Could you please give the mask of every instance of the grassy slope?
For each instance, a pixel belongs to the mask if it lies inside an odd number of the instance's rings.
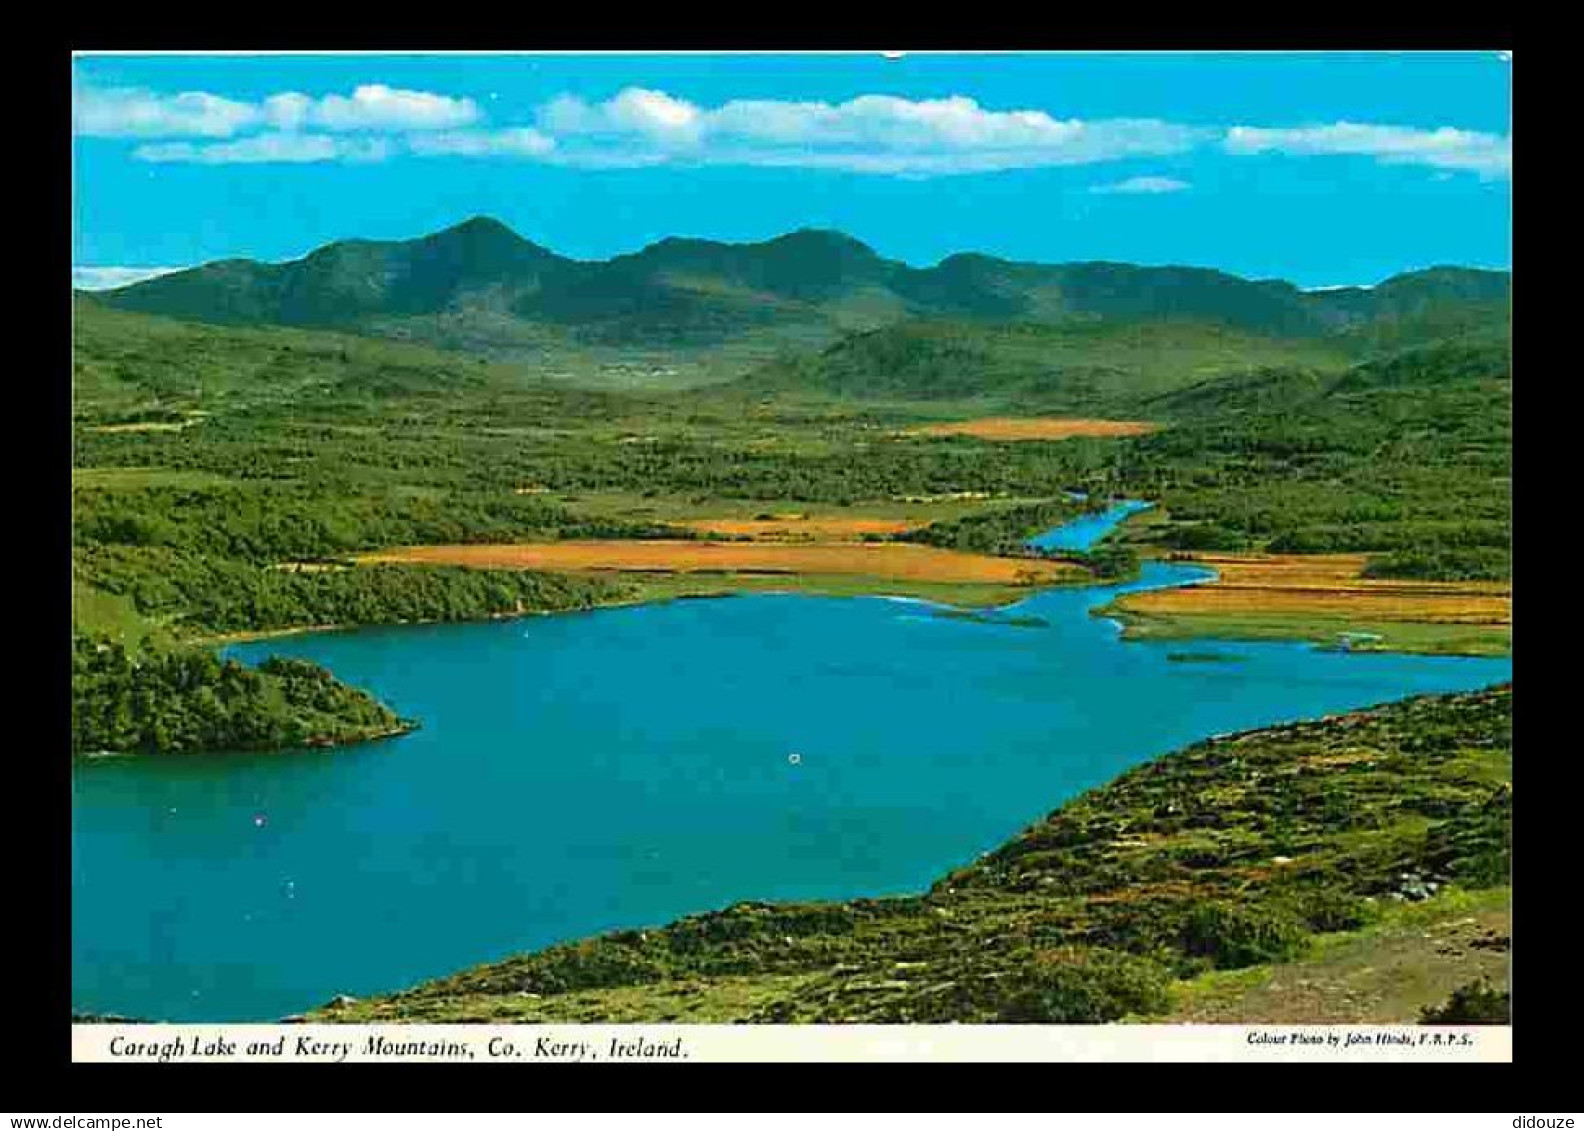
[[[1510,866],[1511,687],[1477,693],[1416,698],[1361,712],[1215,738],[1137,768],[1061,807],[1051,816],[915,897],[833,903],[742,904],[653,929],[622,931],[465,971],[400,993],[316,1012],[315,1020],[376,1021],[604,1020],[773,1021],[1099,1021],[1170,1016],[1241,1020],[1271,1015],[1282,980],[1297,971],[1316,984],[1354,984],[1378,952],[1404,970],[1415,970],[1413,932],[1443,932],[1438,945],[1484,950],[1452,937],[1472,915],[1484,934],[1500,933]],[[1420,1007],[1442,1000],[1447,983],[1480,963],[1445,963],[1394,990],[1328,1002],[1311,1020],[1414,1020]],[[1438,894],[1407,912],[1404,899],[1421,898],[1433,883]]]
[[[820,352],[770,363],[728,389],[759,395],[823,396],[932,406],[938,411],[1009,406],[1085,414],[1126,412],[1145,401],[1208,381],[1266,366],[1306,366],[1339,370],[1346,362],[1345,352],[1328,341],[1277,338],[1206,323],[1164,321],[1147,323],[1088,323],[1060,326],[966,322],[909,322],[846,337]]]
[[[1151,536],[1164,541],[1208,535],[1254,546],[1282,537],[1361,548],[1434,545],[1441,539],[1506,531],[1506,381],[1482,377],[1495,342],[1397,354],[1429,364],[1393,362],[1354,373],[1286,369],[1202,380],[1203,373],[1274,358],[1260,351],[1332,349],[1323,342],[1287,343],[1197,324],[1051,327],[915,324],[851,340],[842,356],[868,357],[870,341],[899,343],[892,376],[904,385],[965,353],[981,361],[939,372],[985,382],[1033,366],[1084,363],[1133,401],[1160,381],[1196,383],[1148,403],[1176,423],[1167,433],[1137,441],[1085,440],[1016,445],[898,435],[910,421],[984,410],[983,402],[747,403],[725,392],[667,397],[566,390],[542,383],[543,367],[485,363],[432,349],[319,331],[203,326],[111,310],[81,301],[77,329],[77,520],[92,527],[80,542],[77,615],[83,628],[130,642],[158,628],[204,634],[203,617],[154,591],[172,577],[195,579],[186,589],[226,595],[231,612],[206,631],[273,630],[348,619],[298,615],[327,601],[273,603],[268,623],[237,623],[250,606],[239,586],[281,591],[271,565],[412,541],[501,541],[575,536],[577,523],[601,524],[582,536],[631,536],[657,524],[697,517],[792,511],[937,522],[1046,497],[1065,485],[1160,499],[1173,520]],[[1381,626],[1279,619],[1140,624],[1140,631],[1314,638]],[[1505,635],[1389,627],[1387,645],[1418,650],[1503,651]],[[810,591],[909,593],[979,606],[1009,596],[997,588],[950,594],[852,582],[798,582]],[[415,612],[381,612],[384,620],[451,616],[447,605],[496,612],[512,603],[438,600]],[[205,564],[217,554],[247,563],[218,578]],[[163,427],[190,420],[181,431],[102,432],[128,423]],[[706,592],[760,584],[715,577]],[[128,573],[148,575],[133,608]],[[327,578],[292,585],[325,590],[345,583]]]
[[[1368,928],[1321,937],[1300,960],[1202,975],[1179,986],[1170,1011],[1159,1020],[1193,1023],[1239,1022],[1262,1023],[1389,1023],[1412,1019],[1426,1006],[1442,1004],[1458,988],[1483,979],[1498,987],[1507,983],[1511,934],[1511,887],[1504,886],[1469,892],[1453,890],[1420,903],[1394,905]]]

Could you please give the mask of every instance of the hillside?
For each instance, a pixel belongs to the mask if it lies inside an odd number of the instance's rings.
[[[802,395],[864,401],[983,402],[1046,412],[1127,413],[1149,404],[1151,398],[1217,378],[1270,366],[1309,366],[1338,371],[1348,362],[1345,349],[1330,340],[1278,338],[1214,323],[1179,320],[1136,322],[1092,320],[1058,325],[930,320],[910,321],[847,336],[820,351],[781,358],[759,367],[723,390],[757,396]]]
[[[1338,373],[1278,367],[1209,381],[1144,402],[1143,413],[1174,425],[1131,443],[1118,474],[1128,492],[1160,501],[1173,520],[1170,529],[1154,535],[1175,548],[1197,550],[1267,550],[1280,553],[1383,552],[1371,569],[1380,577],[1499,578],[1509,576],[1511,537],[1512,408],[1511,352],[1507,341],[1434,343],[1377,356]]]
[[[468,339],[476,347],[521,348],[541,334],[589,344],[665,345],[681,348],[757,339],[817,344],[852,329],[870,329],[911,318],[1037,322],[1188,320],[1281,337],[1416,335],[1416,325],[1459,323],[1473,307],[1481,318],[1503,311],[1511,289],[1509,273],[1442,267],[1397,276],[1376,287],[1307,291],[1280,280],[1249,280],[1211,269],[1095,262],[1048,265],[1011,262],[977,254],[958,254],[925,269],[886,259],[862,243],[838,232],[803,230],[754,244],[673,238],[607,261],[578,261],[558,255],[489,218],[477,217],[432,235],[401,241],[344,240],[285,264],[227,259],[102,293],[102,301],[118,308],[208,322],[334,327],[373,333]]]
[[[994,851],[944,877],[922,896],[834,903],[742,904],[655,928],[626,930],[473,969],[378,999],[329,1005],[310,1016],[314,1021],[1099,1022],[1187,1013],[1229,1022],[1272,1016],[1269,970],[1302,969],[1319,982],[1332,1020],[1416,1020],[1477,973],[1505,983],[1504,936],[1458,933],[1476,911],[1489,924],[1503,925],[1510,870],[1511,684],[1476,693],[1421,697],[1355,713],[1214,738],[1141,766],[1070,802]],[[1357,967],[1387,949],[1398,978],[1373,998],[1323,991],[1340,955]]]

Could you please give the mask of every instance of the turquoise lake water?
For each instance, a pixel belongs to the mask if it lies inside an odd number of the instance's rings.
[[[1130,515],[1149,508],[1151,504],[1138,500],[1122,500],[1103,510],[1078,517],[1052,530],[1028,539],[1028,544],[1041,549],[1054,550],[1089,550],[1107,534]],[[1074,492],[1072,498],[1080,501],[1085,497]]]
[[[1174,663],[1186,643],[1121,642],[1116,624],[1088,613],[1119,592],[1208,578],[1200,568],[1151,562],[1132,584],[1044,592],[983,619],[953,619],[921,601],[755,594],[476,624],[369,629],[269,640],[228,650],[250,663],[273,653],[314,659],[424,725],[401,739],[330,751],[75,763],[73,890],[73,1009],[177,1021],[272,1020],[347,993],[361,997],[604,929],[650,925],[745,899],[817,899],[912,892],[1003,841],[1068,798],[1152,757],[1212,734],[1349,709],[1417,693],[1475,688],[1511,678],[1511,660],[1340,653],[1289,643],[1215,643],[1220,662]]]

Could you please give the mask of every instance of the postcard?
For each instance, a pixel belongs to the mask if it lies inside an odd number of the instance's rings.
[[[669,1063],[712,1061],[1511,1061],[1511,53],[1451,52],[238,53],[80,52],[73,57],[71,1056],[82,1061]]]

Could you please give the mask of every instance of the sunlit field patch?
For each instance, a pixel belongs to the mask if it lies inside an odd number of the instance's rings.
[[[1478,655],[1507,655],[1511,646],[1511,583],[1488,581],[1429,581],[1362,577],[1366,555],[1207,555],[1193,557],[1218,571],[1216,581],[1183,588],[1128,594],[1097,612],[1122,620],[1129,638],[1174,638],[1307,639],[1353,650],[1382,650]]]
[[[905,532],[920,524],[900,519],[812,517],[797,515],[786,515],[767,519],[706,518],[686,521],[677,524],[701,533],[747,537],[759,540],[802,540],[847,541],[867,535],[891,535]]]
[[[1356,615],[1361,620],[1398,620],[1430,623],[1507,625],[1511,623],[1511,584],[1504,582],[1476,581],[1430,581],[1364,578],[1361,574],[1367,559],[1363,554],[1330,555],[1200,555],[1194,559],[1217,570],[1217,580],[1206,584],[1130,595],[1118,603],[1123,609],[1147,613],[1207,613],[1252,612],[1336,613]]]
[[[445,545],[402,547],[360,556],[359,561],[463,566],[484,569],[525,569],[555,571],[705,572],[730,573],[859,575],[898,580],[1038,585],[1087,576],[1079,567],[1057,562],[994,557],[911,544],[830,542],[778,543],[649,540],[592,540],[508,545]]]
[[[938,423],[911,429],[912,434],[940,436],[963,435],[994,441],[1017,441],[1060,440],[1076,437],[1110,437],[1143,435],[1157,430],[1159,425],[1145,421],[1128,421],[1082,418],[1059,418],[988,417],[969,420]]]

